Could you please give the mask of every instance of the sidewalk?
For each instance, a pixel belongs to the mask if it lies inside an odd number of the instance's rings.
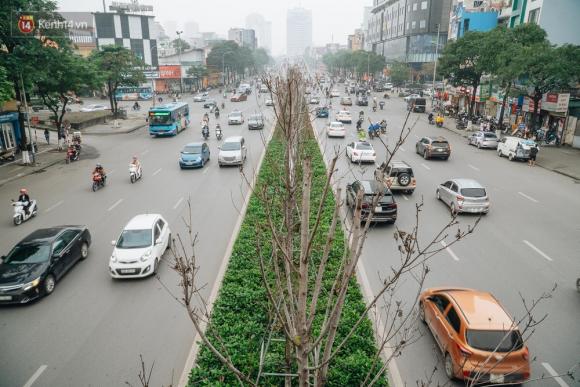
[[[97,124],[80,130],[82,134],[91,135],[106,135],[127,134],[147,126],[146,117],[145,113],[141,113],[140,115],[130,114],[128,118],[124,120],[122,119],[116,120],[118,126],[115,126],[115,120],[111,120],[104,124]],[[52,127],[53,128],[47,128],[52,132],[50,136],[56,138],[56,129]],[[41,131],[45,129],[43,126],[38,126],[37,130]],[[71,130],[71,132],[75,130]]]
[[[33,165],[22,165],[22,156],[18,155],[16,161],[5,163],[0,166],[0,187],[10,182],[23,177],[29,175],[43,171],[44,169],[59,163],[64,163],[66,152],[64,151],[58,152],[56,144],[47,145],[47,144],[38,142],[38,149],[35,157],[36,163]],[[41,142],[45,142],[43,138]]]

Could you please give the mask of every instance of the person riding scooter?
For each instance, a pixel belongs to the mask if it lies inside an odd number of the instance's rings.
[[[436,118],[435,117],[435,122],[438,127],[442,127],[444,122],[444,118],[443,117],[439,112]]]
[[[380,101],[379,104],[381,110],[385,109],[384,108],[385,103],[384,101]]]
[[[219,119],[220,113],[220,111],[218,107],[216,106],[215,105],[214,114],[216,119]]]
[[[106,179],[106,174],[104,169],[100,163],[97,163],[94,170],[93,171],[93,175],[98,174],[104,182]]]
[[[368,128],[369,139],[370,138],[378,137],[380,128],[380,125],[377,123],[371,123]]]
[[[17,201],[21,203],[26,214],[27,216],[29,213],[29,209],[31,205],[31,201],[27,191],[27,189],[23,188],[21,189],[20,190],[20,194]]]
[[[205,138],[203,139],[208,139],[209,137],[209,126],[206,124],[205,123],[202,127],[202,136]]]
[[[131,165],[136,167],[137,175],[140,176],[142,172],[141,164],[136,155],[134,155],[130,164]]]
[[[386,134],[387,128],[387,123],[385,119],[382,119],[380,123],[380,130],[382,134]]]
[[[429,124],[434,124],[434,116],[432,112],[430,112],[428,116],[428,120]]]
[[[137,101],[136,101],[133,106],[133,110],[135,111],[139,111],[140,110],[140,106]]]

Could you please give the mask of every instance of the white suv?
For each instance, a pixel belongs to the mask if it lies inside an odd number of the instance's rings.
[[[219,149],[218,160],[218,164],[220,167],[224,165],[243,165],[247,156],[247,150],[245,144],[245,139],[241,136],[227,137]]]

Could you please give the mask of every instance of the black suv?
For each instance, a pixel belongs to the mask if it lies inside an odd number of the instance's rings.
[[[397,204],[390,190],[383,184],[375,180],[363,180],[356,181],[351,184],[347,184],[346,191],[346,204],[354,216],[354,208],[356,201],[357,193],[361,189],[364,193],[362,203],[361,222],[365,222],[371,214],[372,215],[371,222],[386,222],[395,223],[397,216]],[[374,200],[379,191],[382,195],[373,211],[371,207]]]
[[[404,193],[412,194],[416,187],[416,179],[415,179],[412,167],[404,161],[393,161],[385,167],[384,163],[375,170],[375,179],[380,180],[380,171],[384,171],[384,184],[392,191],[401,191]]]
[[[445,160],[449,158],[451,153],[451,149],[450,145],[446,139],[440,136],[438,137],[424,137],[416,143],[416,153],[422,155],[424,159],[437,158],[441,158]]]
[[[356,104],[359,106],[368,106],[368,98],[365,96],[358,96]]]

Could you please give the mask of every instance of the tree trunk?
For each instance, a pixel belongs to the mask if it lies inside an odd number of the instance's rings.
[[[27,138],[25,125],[24,112],[22,111],[23,107],[22,103],[18,103],[18,114],[19,112],[18,119],[21,139],[20,144],[21,151],[25,149],[24,147],[27,143]],[[20,87],[18,80],[14,80],[13,85],[15,92],[15,97],[17,102],[22,102],[22,95]],[[26,98],[26,96],[23,97]]]
[[[472,84],[473,89],[470,102],[469,112],[469,116],[472,117],[474,116],[475,99],[477,92],[477,88],[479,85],[479,80],[478,80]]]
[[[109,100],[111,108],[113,114],[116,114],[116,105],[114,101],[114,91],[112,86],[112,82],[109,80],[107,83],[108,92]]]
[[[500,112],[499,121],[500,129],[504,130],[503,129],[503,124],[505,109],[510,90],[511,90],[512,82],[510,81],[505,89],[504,94],[505,92],[502,102],[502,104]]]
[[[534,103],[533,116],[533,128],[532,128],[534,131],[538,129],[541,125],[540,124],[539,104],[542,98],[542,92],[536,87],[532,98]]]

